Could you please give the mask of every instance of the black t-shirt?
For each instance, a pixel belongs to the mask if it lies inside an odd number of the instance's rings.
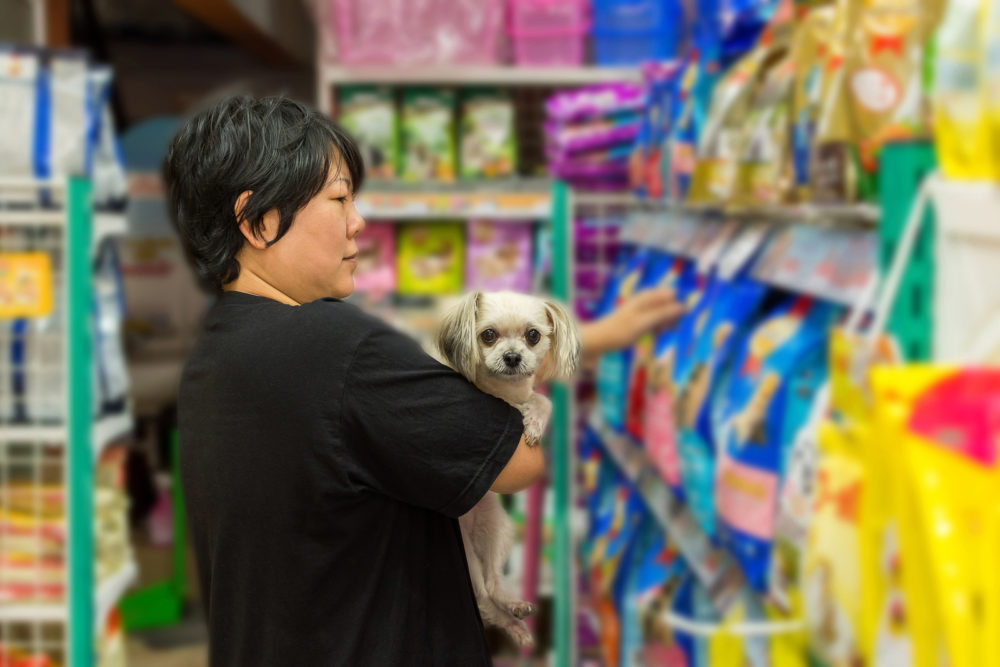
[[[183,487],[209,626],[212,667],[367,665],[454,665],[460,667],[489,664],[489,657],[471,585],[457,519],[486,493],[512,455],[523,431],[521,414],[504,402],[480,392],[466,379],[427,356],[414,341],[349,304],[330,298],[295,307],[247,294],[227,292],[210,311],[182,376],[179,403],[180,461]]]

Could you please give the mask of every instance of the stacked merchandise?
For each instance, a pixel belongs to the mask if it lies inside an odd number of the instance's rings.
[[[546,102],[546,154],[550,174],[576,187],[586,190],[623,190],[627,184],[628,160],[640,128],[640,114],[646,105],[646,95],[640,86],[622,83],[601,85],[557,93]]]
[[[517,156],[513,105],[508,95],[501,91],[467,89],[458,94],[451,90],[414,88],[401,90],[398,104],[395,91],[387,87],[357,86],[343,88],[340,93],[338,121],[359,141],[369,176],[377,180],[430,181],[477,180],[510,177],[517,172]]]

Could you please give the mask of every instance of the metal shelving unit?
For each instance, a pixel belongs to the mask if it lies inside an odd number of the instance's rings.
[[[132,429],[128,413],[94,421],[92,395],[92,259],[97,240],[123,230],[123,218],[111,215],[93,216],[89,181],[75,177],[67,182],[0,180],[0,190],[16,192],[13,205],[0,209],[0,253],[43,252],[51,262],[53,309],[30,343],[38,349],[22,353],[20,362],[9,357],[7,367],[0,366],[5,381],[24,383],[22,397],[3,405],[6,411],[23,401],[18,413],[5,414],[0,426],[0,512],[5,520],[0,526],[0,555],[7,557],[15,550],[28,558],[19,575],[0,567],[0,645],[32,655],[44,653],[61,664],[77,667],[95,664],[95,636],[103,629],[108,613],[137,575],[135,562],[127,562],[121,571],[97,585],[95,578],[95,537],[94,530],[95,463],[105,446]],[[26,207],[22,196],[26,186],[57,193],[66,206],[58,210]],[[14,521],[15,510],[30,517],[23,526]],[[12,319],[2,320],[10,333]]]

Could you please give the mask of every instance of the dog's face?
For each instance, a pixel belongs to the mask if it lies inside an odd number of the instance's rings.
[[[553,378],[568,378],[575,372],[580,352],[579,332],[574,320],[563,306],[555,302],[512,292],[473,292],[453,307],[443,318],[437,337],[438,347],[445,359],[458,371],[473,381],[486,378],[517,380],[536,375],[546,357],[550,356],[541,381]]]

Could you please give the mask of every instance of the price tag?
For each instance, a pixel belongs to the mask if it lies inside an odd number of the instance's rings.
[[[0,253],[0,317],[5,318],[32,317],[43,317],[51,312],[53,305],[53,292],[51,260],[48,254],[43,252],[29,252],[25,253]]]

